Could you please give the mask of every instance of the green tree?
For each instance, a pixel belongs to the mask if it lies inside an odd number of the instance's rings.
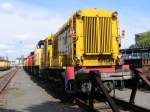
[[[130,49],[135,48],[135,45],[133,44],[131,45],[130,45],[129,49],[130,47]]]
[[[150,31],[148,32],[146,32],[141,34],[139,39],[138,42],[138,46],[144,47],[145,46],[150,46]]]

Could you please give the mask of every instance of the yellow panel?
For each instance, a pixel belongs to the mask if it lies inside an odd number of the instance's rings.
[[[119,55],[119,50],[120,50],[119,46],[119,42],[117,39],[119,38],[118,31],[118,21],[117,17],[113,19],[113,12],[105,10],[97,9],[90,9],[86,10],[81,10],[77,12],[69,19],[67,23],[63,25],[63,26],[56,34],[56,36],[54,40],[54,44],[52,47],[52,52],[53,50],[52,57],[52,66],[63,66],[66,62],[66,65],[72,65],[76,64],[76,60],[78,57],[81,61],[81,57],[83,58],[83,62],[81,62],[80,60],[79,66],[101,66],[116,65],[115,61]],[[66,47],[70,47],[72,49],[69,55],[68,54],[64,56],[60,53],[58,51],[58,42],[59,38],[57,37],[62,37],[61,34],[66,31],[69,29],[73,29],[75,32],[75,36],[70,35],[72,36],[68,37],[71,38],[69,44],[71,44]],[[51,51],[51,48],[48,50]],[[74,38],[76,38],[75,42]]]
[[[35,66],[39,66],[42,67],[43,66],[43,62],[41,61],[43,61],[42,57],[43,53],[43,49],[41,48],[37,49],[36,49],[34,53],[34,62]]]
[[[116,61],[118,54],[119,56],[119,43],[116,38],[118,38],[118,22],[117,17],[115,18],[112,17],[113,13],[114,12],[107,11],[105,10],[91,9],[89,10],[82,10],[76,13],[77,17],[77,21],[80,20],[80,21],[82,20],[84,22],[78,22],[76,27],[78,38],[84,37],[83,38],[83,44],[84,48],[83,49],[84,51],[79,50],[78,47],[77,48],[76,50],[78,51],[76,55],[78,57],[84,56],[84,64],[81,65],[88,66],[91,64],[91,66],[109,65],[115,65],[115,59]],[[99,56],[101,57],[101,55],[104,56],[104,58],[99,60],[101,60],[102,61],[95,61],[97,60],[98,60]],[[86,59],[86,55],[91,55],[91,58],[90,60]],[[82,45],[81,40],[79,45],[77,41],[77,45],[78,46],[81,46]],[[95,59],[92,59],[92,56],[96,56],[96,60]],[[83,28],[83,30],[80,29],[82,29],[81,25],[77,25],[79,24],[82,24]],[[83,31],[83,35],[80,35],[81,31]],[[108,59],[105,59],[105,55],[106,56],[108,56]],[[92,63],[93,61],[94,63]],[[97,62],[97,64],[96,63]]]
[[[83,19],[83,24],[84,28],[83,29],[84,41],[85,41],[84,43],[86,47],[84,47],[84,50],[85,54],[91,53],[95,54],[99,53],[100,54],[107,53],[111,54],[111,41],[110,43],[112,36],[111,38],[111,34],[110,34],[112,29],[109,27],[111,27],[110,24],[110,18],[98,17],[100,18],[94,17],[86,17],[86,19]],[[81,30],[81,27],[80,28]]]
[[[45,64],[42,66],[47,67],[51,67],[52,65],[52,60],[53,56],[52,58],[53,54],[53,46],[52,48],[53,44],[53,40],[54,36],[53,35],[49,35],[45,40],[44,51],[45,57],[44,55],[45,58],[43,63]]]

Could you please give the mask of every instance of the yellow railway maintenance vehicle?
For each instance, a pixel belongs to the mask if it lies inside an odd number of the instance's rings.
[[[120,59],[121,55],[120,52],[120,48],[121,44],[119,32],[118,13],[105,10],[97,9],[88,9],[84,10],[80,10],[73,14],[69,19],[61,28],[58,32],[52,35],[49,35],[46,39],[39,41],[33,55],[28,56],[24,63],[27,69],[30,65],[30,68],[34,75],[40,77],[45,78],[52,81],[52,82],[59,87],[55,87],[61,91],[65,90],[66,92],[73,93],[84,93],[86,94],[90,92],[93,86],[91,80],[91,71],[98,71],[100,77],[107,88],[110,92],[114,87],[114,82],[120,82],[123,80],[127,80],[132,78],[129,70],[129,66],[121,64]],[[95,92],[97,91],[96,87],[94,87]]]
[[[49,35],[44,41],[44,44],[43,53],[44,51],[43,56],[43,68],[47,68],[52,67],[53,57],[53,49],[52,51],[53,47],[52,44],[54,36],[53,35]]]
[[[72,16],[69,19],[56,34],[50,36],[44,40],[43,55],[43,66],[41,66],[40,72],[44,73],[43,75],[50,79],[56,79],[58,83],[58,80],[62,80],[63,83],[57,84],[60,89],[60,85],[68,91],[74,91],[76,87],[83,92],[87,93],[91,88],[91,83],[88,78],[87,74],[91,71],[99,71],[101,75],[102,79],[106,86],[110,91],[113,89],[113,81],[117,81],[126,80],[131,78],[129,67],[126,65],[121,65],[120,60],[120,45],[121,47],[119,32],[118,17],[118,13],[105,10],[97,9],[88,9],[86,10],[79,10]]]
[[[119,57],[120,53],[119,42],[119,32],[118,23],[117,12],[112,13],[108,11],[96,9],[91,9],[89,10],[84,10],[76,12],[69,20],[56,34],[59,55],[60,56],[64,59],[67,59],[63,62],[65,63],[60,63],[56,66],[74,65],[83,66],[93,66],[91,67],[98,66],[111,66],[119,64]]]
[[[40,75],[40,72],[43,66],[43,58],[44,50],[43,52],[44,44],[44,40],[40,40],[38,43],[34,52],[33,62],[34,63],[30,62],[30,65],[34,66],[32,68],[34,69],[30,71],[32,71],[34,72],[32,73],[38,76]],[[32,62],[32,59],[31,60]]]
[[[23,67],[26,71],[27,69],[27,58],[24,58],[23,61]]]
[[[0,71],[7,70],[10,68],[10,62],[9,61],[4,59],[0,59]]]

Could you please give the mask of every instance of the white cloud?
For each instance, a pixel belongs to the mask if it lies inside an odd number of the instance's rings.
[[[8,46],[4,44],[0,44],[0,49],[4,49],[9,47]]]
[[[52,33],[55,33],[57,30],[62,24],[65,21],[64,16],[56,12],[49,11],[45,9],[38,7],[32,6],[26,6],[23,4],[15,4],[15,7],[9,3],[2,3],[4,4],[0,4],[0,8],[6,9],[13,10],[13,13],[1,12],[0,10],[0,19],[1,17],[0,24],[0,47],[3,48],[7,49],[7,52],[0,49],[1,54],[6,54],[10,56],[12,60],[16,58],[16,56],[21,56],[19,55],[25,54],[25,55],[29,54],[30,50],[34,50],[35,47],[37,42],[41,39],[43,39],[47,36]],[[7,47],[7,45],[13,45],[16,47]],[[22,51],[22,52],[19,51],[23,50]]]
[[[53,10],[53,11],[49,10],[39,7],[27,5],[19,3],[3,2],[5,3],[0,3],[0,55],[7,54],[5,55],[11,56],[11,59],[15,59],[18,56],[23,55],[21,54],[28,55],[31,50],[34,50],[35,47],[37,42],[41,39],[47,38],[46,37],[46,36],[57,31],[66,20],[68,18],[68,14],[63,13],[59,13]],[[126,35],[125,39],[123,39],[122,47],[125,48],[134,43],[134,35],[135,33],[139,33],[147,30],[150,29],[150,25],[146,23],[150,23],[150,21],[149,17],[145,18],[145,16],[141,15],[135,15],[135,13],[123,12],[118,14],[122,14],[120,19],[121,23],[121,29],[122,29],[126,30]],[[72,13],[70,12],[66,12],[70,14]],[[12,13],[7,13],[10,12]]]
[[[14,50],[10,49],[9,51],[9,49],[4,52],[7,53],[5,54],[16,53],[16,50]]]
[[[21,40],[19,41],[24,41],[30,39],[28,38],[32,38],[30,34],[18,34],[20,35],[16,35],[15,38]]]
[[[0,4],[0,8],[1,8],[5,10],[10,10],[14,9],[15,6],[11,3],[7,2],[2,3]]]
[[[14,47],[16,46],[12,45],[6,43],[4,44],[5,43],[0,43],[0,49],[4,49],[3,50],[11,48],[12,49],[16,48]]]

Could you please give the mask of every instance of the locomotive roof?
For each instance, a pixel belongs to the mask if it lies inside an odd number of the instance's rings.
[[[55,33],[56,36],[60,34],[62,34],[60,33],[68,28],[69,21],[73,18],[73,17],[81,15],[79,16],[90,16],[88,17],[97,16],[101,16],[102,15],[104,17],[111,17],[113,13],[119,14],[115,11],[114,12],[112,11],[102,9],[94,8],[92,9],[87,9],[79,10],[72,14],[72,16],[68,19],[66,23],[61,26],[59,31]]]

